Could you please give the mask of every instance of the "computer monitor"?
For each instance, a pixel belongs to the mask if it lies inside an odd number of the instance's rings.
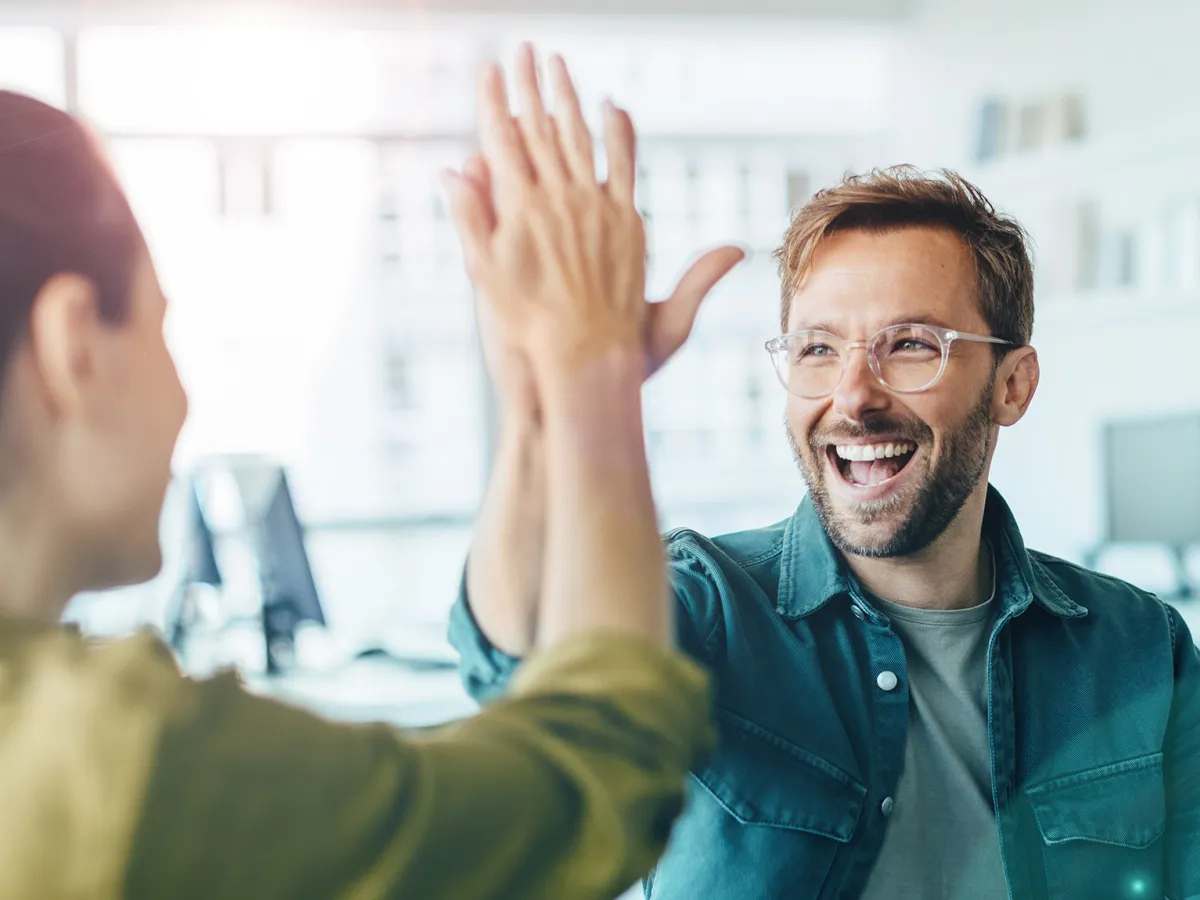
[[[240,496],[244,528],[256,561],[262,604],[262,623],[266,648],[267,672],[276,675],[294,666],[294,642],[297,625],[306,621],[324,626],[326,621],[313,576],[304,538],[304,531],[296,512],[286,473],[278,464],[252,459],[237,459],[228,464]]]
[[[197,486],[194,479],[187,479],[187,520],[184,538],[185,542],[184,578],[190,584],[204,584],[219,588],[223,583],[222,574],[216,558],[214,537],[200,502]]]
[[[293,609],[297,621],[308,621],[322,626],[326,623],[306,548],[303,528],[296,512],[287,477],[281,468],[274,473],[275,483],[260,514],[250,521],[255,543],[264,608],[288,603]]]
[[[1109,423],[1104,428],[1102,446],[1107,514],[1105,544],[1143,543],[1179,548],[1200,544],[1200,412],[1180,415]]]
[[[162,626],[171,643],[177,650],[182,649],[187,633],[198,614],[193,605],[193,587],[197,585],[222,586],[224,581],[216,555],[215,538],[202,506],[196,477],[192,475],[175,481],[164,506],[164,517],[181,515],[176,509],[181,494],[186,508],[182,512],[182,530],[176,535],[181,553],[175,581]]]

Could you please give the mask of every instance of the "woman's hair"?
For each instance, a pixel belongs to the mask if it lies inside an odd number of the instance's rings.
[[[90,279],[96,291],[100,315],[112,322],[120,322],[127,313],[136,258],[142,246],[142,237],[127,201],[93,133],[65,112],[24,95],[0,90],[0,379],[26,327],[34,298],[45,283],[58,273],[74,273]]]

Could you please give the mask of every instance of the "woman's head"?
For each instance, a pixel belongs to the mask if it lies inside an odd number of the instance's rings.
[[[186,401],[163,337],[164,299],[136,220],[92,133],[65,113],[22,95],[0,91],[0,517],[22,517],[3,525],[6,540],[39,540],[48,555],[59,554],[61,588],[72,591],[140,581],[152,576],[162,563],[156,533],[174,445],[186,413]]]

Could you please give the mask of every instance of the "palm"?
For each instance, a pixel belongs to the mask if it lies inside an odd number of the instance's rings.
[[[705,253],[684,274],[671,296],[662,302],[646,302],[644,321],[644,351],[647,363],[646,377],[653,375],[679,350],[690,334],[701,303],[714,285],[746,256],[740,248],[726,246]],[[481,320],[485,357],[493,378],[516,400],[532,404],[535,394],[528,366],[517,349],[506,345],[503,339],[490,324]],[[483,201],[493,227],[495,222],[490,172],[482,157],[472,156],[467,162],[464,173]]]

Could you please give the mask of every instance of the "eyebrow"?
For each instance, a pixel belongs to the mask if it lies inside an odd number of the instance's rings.
[[[939,317],[929,314],[920,314],[916,315],[911,315],[900,318],[883,327],[891,327],[895,325],[904,324],[931,325],[948,328],[952,327]]]
[[[902,315],[875,329],[877,331],[903,324],[926,325],[931,325],[939,327],[950,327],[940,317],[926,313]],[[816,323],[805,324],[800,327],[791,330],[791,333],[802,331],[819,331],[826,332],[842,337],[841,330],[835,325],[826,321],[814,322]]]

